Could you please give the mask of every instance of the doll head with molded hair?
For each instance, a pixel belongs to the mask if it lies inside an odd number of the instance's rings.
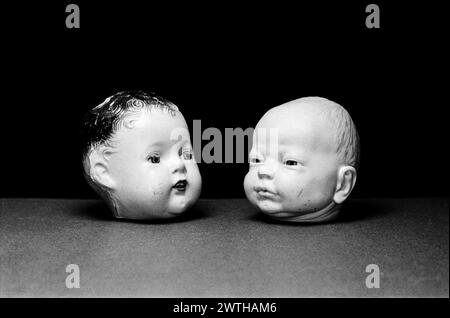
[[[338,104],[322,97],[305,97],[280,105],[269,110],[259,121],[254,132],[252,148],[249,155],[249,170],[244,180],[244,187],[248,200],[269,217],[280,220],[298,222],[318,222],[329,221],[337,217],[342,203],[348,198],[356,182],[359,154],[359,137],[355,126],[348,112]]]
[[[134,219],[162,219],[174,217],[183,213],[197,201],[201,190],[201,177],[193,155],[190,137],[186,121],[176,105],[165,99],[154,94],[140,91],[124,91],[113,95],[87,113],[83,125],[84,142],[83,157],[83,164],[85,176],[90,186],[107,202],[115,217]]]

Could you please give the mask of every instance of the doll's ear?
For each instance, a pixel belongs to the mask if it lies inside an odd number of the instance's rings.
[[[101,146],[100,147],[92,151],[89,156],[90,166],[90,176],[94,182],[104,188],[107,188],[108,190],[112,190],[116,188],[116,184],[110,172],[109,157],[112,153],[111,149]]]
[[[338,178],[337,182],[336,189],[333,199],[335,203],[340,204],[345,201],[350,194],[356,182],[357,174],[356,169],[351,166],[341,166],[338,171]]]

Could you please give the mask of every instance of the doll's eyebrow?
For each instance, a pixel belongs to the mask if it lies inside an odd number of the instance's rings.
[[[146,148],[149,149],[156,147],[161,147],[161,148],[165,146],[165,143],[161,141],[157,141],[159,142],[155,142],[151,144]]]
[[[167,148],[173,146],[177,141],[170,142],[164,141],[158,141],[151,144],[147,147],[147,150],[151,150],[153,148]],[[183,141],[181,147],[183,147],[188,143],[187,141]]]
[[[297,146],[296,148],[296,145],[291,143],[285,143],[283,144],[279,144],[278,149],[279,147],[279,152],[285,154],[283,153],[291,153],[301,154],[305,151],[303,150],[299,150]],[[293,149],[294,148],[296,149]]]
[[[288,149],[280,149],[280,151],[279,153],[280,157],[284,157],[285,156],[294,158],[302,163],[304,163],[306,155],[303,152],[290,150]]]
[[[294,145],[297,143],[290,138],[280,138],[278,141],[279,146],[289,146]]]

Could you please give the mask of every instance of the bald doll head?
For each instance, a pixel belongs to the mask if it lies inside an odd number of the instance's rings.
[[[270,109],[258,122],[253,138],[253,145],[249,155],[250,167],[244,181],[245,192],[250,202],[270,217],[281,220],[300,222],[321,222],[331,220],[337,216],[341,205],[349,195],[355,184],[359,153],[359,141],[355,126],[348,112],[340,105],[324,98],[316,97],[308,97],[295,100]]]

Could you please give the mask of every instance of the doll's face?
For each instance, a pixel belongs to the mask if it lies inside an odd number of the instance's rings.
[[[143,110],[126,118],[124,126],[117,131],[112,140],[113,150],[108,156],[108,170],[112,185],[111,194],[115,203],[116,216],[120,217],[137,219],[166,218],[180,214],[193,205],[200,195],[201,187],[201,177],[197,165],[194,160],[189,134],[186,123],[181,113],[174,115],[155,109],[150,112]]]
[[[245,192],[249,200],[263,212],[274,218],[289,219],[328,209],[334,205],[333,199],[336,189],[339,165],[339,160],[333,146],[333,130],[318,112],[306,105],[302,107],[287,104],[274,108],[266,113],[256,126],[252,148],[249,155],[250,167],[244,181]],[[270,138],[270,128],[276,138]]]

